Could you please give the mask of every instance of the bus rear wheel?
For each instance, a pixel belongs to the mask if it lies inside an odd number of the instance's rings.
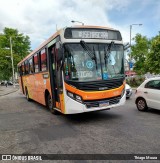
[[[58,115],[58,111],[54,109],[53,105],[53,101],[52,98],[50,94],[48,94],[46,98],[46,104],[48,111],[49,109],[51,113],[56,115],[57,113]]]
[[[31,100],[29,97],[28,90],[26,88],[26,97],[28,101],[32,101]]]

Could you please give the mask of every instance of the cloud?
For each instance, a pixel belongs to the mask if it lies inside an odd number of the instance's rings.
[[[126,0],[79,0],[81,1],[75,0],[57,0],[59,1],[53,0],[46,0],[48,1],[40,0],[13,0],[15,1],[7,0],[0,0],[0,32],[6,27],[17,28],[21,33],[28,34],[31,40],[33,50],[35,48],[46,39],[50,37],[56,30],[56,26],[60,28],[68,26],[72,26],[71,20],[77,20],[83,22],[87,25],[96,25],[107,26],[115,28],[121,31],[124,41],[129,41],[129,22],[127,25],[122,23],[124,19],[131,21],[128,16],[130,13],[129,8],[133,2]],[[111,11],[120,15],[120,14],[125,13],[126,17],[121,17],[117,23],[116,17],[112,18],[110,14]],[[134,13],[134,10],[131,11]],[[156,11],[159,13],[159,10]]]
[[[71,26],[71,20],[76,20],[84,22],[85,24],[94,25],[110,26],[115,26],[112,21],[108,20],[107,12],[115,8],[118,10],[120,10],[127,6],[128,3],[127,0],[123,0],[123,2],[118,0],[98,0],[100,1],[94,0],[83,0],[79,1],[75,0],[67,1],[69,0],[58,0],[60,1],[47,0],[47,2],[43,0],[22,0],[24,1],[19,0],[9,1],[11,0],[6,0],[1,2],[0,11],[0,21],[1,19],[0,30],[2,30],[5,26],[9,27],[16,28],[21,32],[28,33],[31,39],[33,46],[37,46],[35,44],[36,41],[36,44],[45,39],[55,32],[56,28],[56,24],[60,28],[67,26]]]

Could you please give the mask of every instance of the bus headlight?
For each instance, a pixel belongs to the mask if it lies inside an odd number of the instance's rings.
[[[71,98],[75,98],[74,97],[73,93],[67,91],[67,95]]]
[[[67,90],[67,95],[71,98],[81,103],[82,103],[82,97],[76,94],[72,93],[68,91]]]
[[[122,91],[121,95],[121,99],[122,98],[125,92],[125,87]]]

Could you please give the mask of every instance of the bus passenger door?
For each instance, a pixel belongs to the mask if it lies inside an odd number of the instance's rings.
[[[57,61],[56,57],[57,53],[56,46],[55,44],[49,48],[49,53],[50,61],[49,65],[51,66],[49,66],[50,72],[50,79],[52,94],[53,103],[53,107],[58,108],[56,109],[60,109],[60,104],[59,106],[60,99],[59,101],[58,86],[57,71]]]
[[[21,90],[23,94],[25,93],[24,90],[23,81],[22,76],[23,78],[22,74],[23,75],[22,69],[22,65],[18,68],[19,70],[19,82]]]

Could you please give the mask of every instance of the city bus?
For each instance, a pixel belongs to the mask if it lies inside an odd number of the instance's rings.
[[[103,110],[113,108],[124,104],[126,99],[125,90],[125,81],[124,58],[124,47],[120,31],[108,27],[92,26],[83,26],[66,27],[59,30],[21,61],[18,64],[20,88],[28,100],[33,100],[47,107],[54,114],[60,112],[64,114],[72,114]]]

